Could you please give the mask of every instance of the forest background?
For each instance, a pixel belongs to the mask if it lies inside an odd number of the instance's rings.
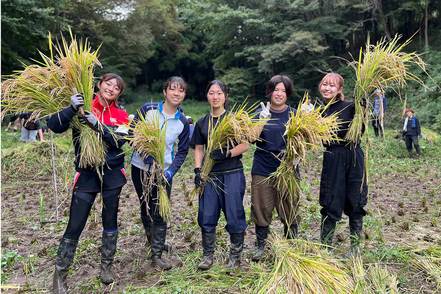
[[[97,73],[116,72],[124,78],[129,86],[123,97],[131,112],[144,101],[160,99],[162,83],[171,75],[181,75],[189,82],[188,99],[205,100],[204,90],[208,82],[215,77],[224,81],[230,86],[232,99],[240,102],[246,97],[263,100],[265,83],[272,75],[282,73],[289,75],[294,80],[295,90],[291,103],[295,105],[306,89],[313,95],[317,97],[317,85],[324,72],[333,70],[342,73],[346,79],[346,95],[350,96],[354,77],[352,69],[346,64],[358,55],[359,48],[365,45],[368,38],[373,42],[400,34],[404,40],[413,36],[413,40],[407,51],[412,50],[421,53],[428,66],[429,77],[421,72],[417,73],[426,82],[426,88],[412,83],[400,93],[386,93],[390,96],[400,96],[402,101],[407,98],[407,105],[414,108],[423,124],[437,131],[441,131],[441,104],[440,100],[441,68],[441,0],[364,0],[360,1],[348,0],[270,0],[266,1],[256,0],[98,0],[94,1],[2,0],[1,21],[2,25],[1,46],[1,64],[3,77],[33,58],[38,58],[38,50],[47,51],[47,34],[51,31],[55,39],[62,32],[66,33],[70,27],[77,36],[89,39],[94,48],[100,47],[100,60],[103,66]],[[396,99],[389,99],[395,109],[387,119],[398,128],[401,103]]]

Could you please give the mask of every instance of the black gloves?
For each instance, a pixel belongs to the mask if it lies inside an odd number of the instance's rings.
[[[203,183],[201,175],[201,169],[199,168],[195,168],[194,171],[195,175],[194,179],[194,183],[196,187],[197,188],[198,188],[202,187],[202,183]]]
[[[214,149],[210,154],[210,158],[215,161],[221,161],[227,159],[231,157],[231,152],[226,150],[220,149]]]

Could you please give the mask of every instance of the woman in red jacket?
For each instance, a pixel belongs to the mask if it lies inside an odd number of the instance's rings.
[[[124,83],[121,77],[111,72],[102,76],[98,84],[99,92],[95,95],[92,105],[92,113],[87,113],[79,119],[101,135],[103,142],[106,146],[105,164],[101,167],[80,167],[79,163],[81,146],[80,131],[72,126],[72,135],[75,152],[75,166],[76,170],[68,224],[58,249],[53,282],[53,293],[67,293],[66,277],[68,270],[73,260],[80,235],[84,228],[92,206],[98,193],[101,193],[103,201],[102,218],[103,227],[101,257],[101,269],[100,273],[101,281],[106,284],[112,283],[114,278],[111,268],[116,248],[118,231],[117,222],[117,216],[120,192],[126,181],[124,169],[124,155],[121,148],[125,141],[121,136],[115,136],[113,131],[125,133],[123,125],[128,122],[128,114],[118,106],[117,99],[124,90]],[[71,97],[71,105],[48,119],[48,127],[56,133],[63,133],[70,127],[72,119],[78,114],[79,108],[85,104],[81,94],[76,94]],[[97,128],[99,121],[103,127]]]

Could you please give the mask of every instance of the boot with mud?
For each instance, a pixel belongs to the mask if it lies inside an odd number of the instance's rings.
[[[151,231],[151,220],[150,220],[146,218],[150,218],[147,216],[141,216],[142,221],[146,236],[147,239],[146,246],[151,247],[152,242]],[[164,244],[163,251],[168,252],[166,253],[171,253],[172,249],[172,245],[166,242]]]
[[[100,278],[102,282],[107,285],[113,283],[114,279],[114,275],[112,271],[112,267],[114,256],[116,251],[118,232],[103,232],[102,237],[101,259],[100,274]]]
[[[78,242],[77,240],[74,240],[63,238],[60,243],[57,254],[55,269],[53,280],[53,293],[58,294],[63,294],[67,293],[68,289],[66,281],[68,270],[72,263],[75,253]]]
[[[153,225],[151,230],[152,234],[152,244],[151,248],[152,254],[151,258],[152,260],[152,266],[156,269],[161,271],[164,270],[170,270],[173,266],[164,258],[162,258],[162,253],[164,246],[166,235],[167,228],[166,224],[162,224],[158,225]]]
[[[360,246],[361,242],[361,234],[363,225],[363,221],[362,218],[350,218],[349,220],[350,234],[350,238],[351,246],[347,256],[349,258],[354,256],[358,256],[361,254],[361,250]]]
[[[234,233],[230,234],[230,253],[228,262],[226,266],[227,270],[235,270],[239,268],[240,267],[241,259],[241,254],[243,250],[244,240],[244,233]]]
[[[269,228],[268,227],[258,226],[256,225],[255,229],[256,237],[256,248],[253,256],[252,257],[252,261],[257,262],[258,262],[262,259],[264,255],[264,251],[269,230]]]
[[[332,246],[332,241],[335,230],[336,224],[336,222],[328,217],[322,217],[321,226],[320,239],[322,244],[329,246],[329,247]]]
[[[207,270],[211,268],[212,267],[214,258],[213,259],[215,244],[216,236],[216,232],[212,232],[208,233],[206,232],[202,232],[202,239],[203,253],[203,257],[202,261],[198,264],[198,269],[203,270]]]

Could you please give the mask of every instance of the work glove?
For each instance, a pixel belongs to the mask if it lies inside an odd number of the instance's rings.
[[[231,157],[231,152],[226,150],[220,149],[214,149],[210,154],[210,158],[215,161],[221,161],[227,159]]]
[[[164,172],[164,176],[168,184],[171,184],[174,174],[173,173],[170,169],[166,169]]]
[[[314,105],[310,103],[309,104],[305,103],[301,105],[301,111],[308,113],[312,112],[314,109]]]
[[[80,93],[78,93],[71,96],[71,106],[75,109],[73,110],[78,111],[79,107],[84,106],[84,98],[82,94]]]
[[[194,183],[196,188],[201,188],[203,183],[201,173],[201,169],[199,168],[195,168],[194,171],[195,175],[194,179]]]
[[[120,135],[128,135],[128,131],[129,131],[128,127],[125,125],[121,125],[115,130],[115,134],[116,133]]]
[[[94,114],[91,113],[87,111],[86,110],[84,116],[80,116],[79,119],[80,123],[85,124],[92,128],[92,129],[96,131],[97,130],[98,122],[98,121]]]
[[[270,107],[270,102],[267,102],[266,107],[263,102],[260,102],[261,107],[261,111],[259,115],[259,118],[262,119],[267,119],[271,118]]]

